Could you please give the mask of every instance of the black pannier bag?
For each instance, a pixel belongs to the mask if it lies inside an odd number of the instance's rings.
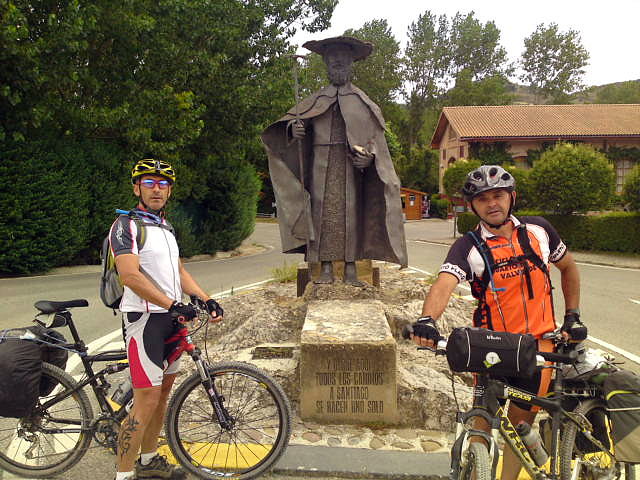
[[[488,373],[495,377],[514,377],[529,378],[533,376],[536,371],[536,362],[537,342],[533,336],[494,331],[477,327],[461,327],[453,329],[447,340],[447,360],[452,371],[457,372]]]
[[[41,346],[36,342],[14,338],[6,338],[7,336],[18,337],[26,333],[26,329],[10,331],[0,342],[0,416],[20,418],[28,416],[38,401],[41,376]]]
[[[640,463],[640,376],[631,371],[621,370],[609,375],[605,380],[603,386],[607,407],[612,424],[612,436],[614,447],[615,458],[619,461],[631,463]]]
[[[28,416],[36,404],[39,396],[47,396],[54,390],[56,383],[49,378],[42,377],[42,361],[53,364],[64,370],[68,357],[67,351],[52,345],[60,343],[66,343],[64,336],[57,331],[37,325],[32,327],[5,331],[0,337],[0,394],[0,416],[20,418]],[[26,335],[31,339],[20,339]]]
[[[42,361],[49,363],[65,370],[68,357],[68,351],[53,345],[66,343],[66,339],[62,334],[55,330],[38,326],[30,328],[37,337],[42,340],[41,347],[41,357]],[[42,377],[40,384],[40,396],[47,396],[55,389],[56,383],[49,377]]]

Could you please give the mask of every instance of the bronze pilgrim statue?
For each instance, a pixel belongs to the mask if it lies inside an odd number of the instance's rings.
[[[372,51],[373,45],[348,36],[305,42],[304,47],[322,56],[327,68],[330,84],[301,101],[281,118],[264,130],[262,139],[268,153],[270,174],[276,199],[283,253],[304,253],[307,262],[320,262],[320,274],[315,283],[333,283],[333,260],[345,261],[344,282],[359,286],[355,261],[362,259],[378,259],[407,266],[407,256],[400,197],[400,183],[394,169],[385,138],[385,122],[378,106],[369,99],[366,94],[350,82],[353,63],[367,57]]]

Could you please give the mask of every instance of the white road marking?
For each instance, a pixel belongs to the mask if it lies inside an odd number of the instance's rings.
[[[623,356],[637,364],[640,365],[640,356],[636,355],[618,347],[609,343],[591,336],[588,336],[588,340],[589,340],[616,353]]]
[[[619,270],[630,271],[640,271],[640,269],[636,268],[628,267],[619,267],[607,265],[603,265],[590,263],[580,262],[576,262],[577,265],[579,265],[591,267],[602,268]]]

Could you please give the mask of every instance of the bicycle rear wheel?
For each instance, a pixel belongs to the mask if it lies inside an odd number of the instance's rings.
[[[281,387],[265,373],[252,365],[235,362],[212,365],[208,370],[219,394],[223,396],[223,406],[233,418],[233,425],[228,429],[221,428],[198,373],[193,374],[177,388],[168,407],[165,428],[169,446],[173,454],[182,466],[198,477],[208,479],[217,479],[224,475],[239,479],[248,479],[256,477],[268,471],[284,452],[289,441],[291,416],[289,402]]]
[[[560,446],[560,480],[571,480],[573,468],[579,468],[577,479],[581,480],[618,479],[624,471],[626,480],[635,480],[635,470],[633,465],[616,461],[605,451],[599,449],[580,432],[578,426],[572,422],[567,422],[564,426]],[[594,427],[593,435],[611,452],[608,430],[608,419],[604,400],[593,399],[580,403],[573,412],[584,415]]]
[[[20,418],[0,417],[0,468],[19,476],[34,478],[47,478],[67,470],[76,464],[86,452],[92,438],[89,432],[77,432],[82,427],[87,427],[93,416],[91,406],[85,392],[81,390],[45,409],[41,405],[65,390],[71,390],[78,384],[71,376],[56,366],[43,362],[42,369],[42,378],[48,380],[58,386],[48,395],[40,398],[30,417]]]

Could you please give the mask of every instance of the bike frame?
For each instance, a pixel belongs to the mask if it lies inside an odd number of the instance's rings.
[[[557,367],[547,367],[557,369],[553,385],[553,393],[550,397],[542,397],[489,378],[487,374],[478,374],[474,392],[473,408],[467,412],[459,412],[457,418],[456,442],[454,443],[452,465],[457,472],[457,466],[465,464],[469,442],[474,437],[484,440],[489,446],[489,456],[493,459],[492,478],[495,478],[499,450],[497,442],[498,434],[502,436],[505,442],[514,452],[527,473],[535,480],[557,480],[559,476],[559,467],[558,462],[560,438],[560,424],[565,419],[577,424],[583,433],[588,433],[589,428],[588,421],[562,409],[562,400],[566,395],[563,389],[563,379],[562,370]],[[551,415],[552,426],[551,431],[552,435],[549,472],[535,463],[502,406],[498,406],[493,415],[491,412],[490,397],[494,396],[517,401],[542,408]],[[466,428],[466,422],[475,417],[483,418],[491,428],[490,434],[482,430]],[[589,435],[591,441],[614,460],[613,455],[596,439]],[[454,464],[457,458],[459,465]]]

